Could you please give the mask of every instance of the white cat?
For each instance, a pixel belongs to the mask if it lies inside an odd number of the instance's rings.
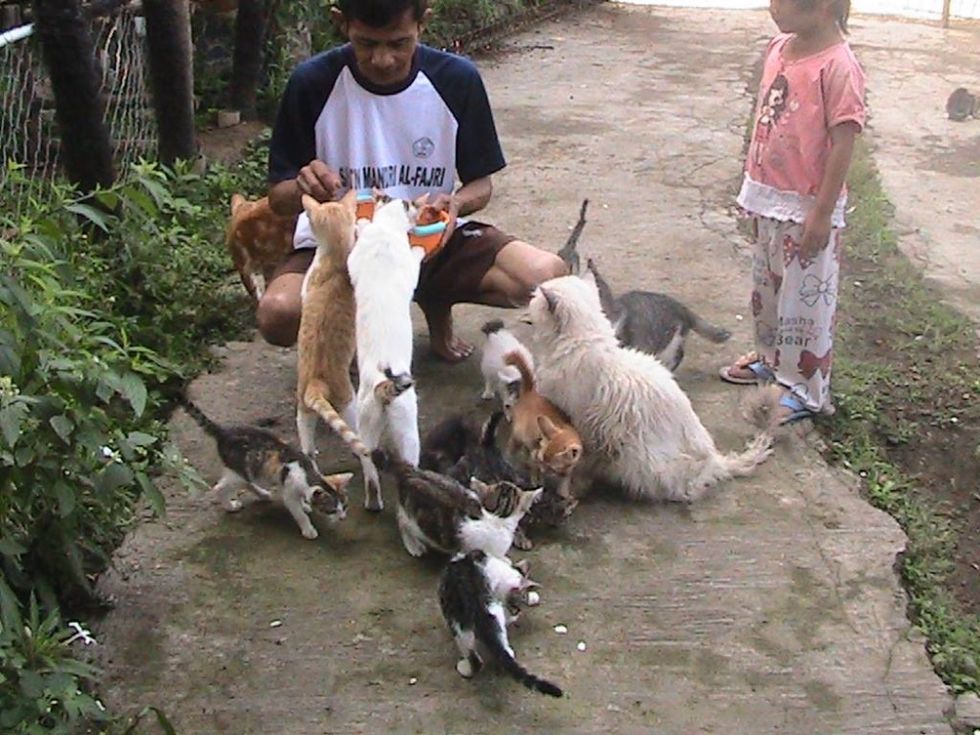
[[[483,348],[480,367],[484,380],[484,388],[481,398],[488,401],[496,396],[500,397],[506,416],[510,418],[509,412],[519,393],[521,376],[517,368],[504,362],[504,356],[512,352],[520,352],[532,373],[534,369],[533,359],[529,350],[509,330],[505,329],[502,320],[496,319],[487,322],[481,329],[486,336],[486,341]]]
[[[359,220],[357,243],[347,261],[356,304],[356,338],[359,385],[357,395],[357,432],[369,450],[379,449],[383,441],[390,441],[404,460],[414,466],[418,464],[420,449],[417,415],[417,398],[411,373],[413,334],[410,307],[425,252],[421,247],[410,247],[408,238],[417,210],[413,204],[399,199],[378,200],[372,221]],[[365,509],[379,511],[383,508],[379,479],[375,470],[372,477],[365,476]]]
[[[713,485],[730,477],[747,475],[771,454],[772,437],[764,432],[755,437],[742,453],[721,454],[668,369],[652,355],[619,346],[612,325],[602,311],[595,283],[571,275],[546,281],[536,291],[528,307],[533,329],[533,346],[539,365],[538,390],[565,410],[582,437],[596,475],[620,484],[632,496],[684,501],[694,501]]]

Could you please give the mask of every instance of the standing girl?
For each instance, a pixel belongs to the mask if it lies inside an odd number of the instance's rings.
[[[774,421],[782,424],[833,411],[830,393],[832,354],[846,194],[844,184],[856,138],[865,122],[864,73],[844,38],[851,0],[770,0],[770,13],[781,32],[770,43],[766,51],[753,131],[738,203],[749,216],[754,237],[752,306],[757,350],[720,369],[722,379],[739,385],[775,381],[784,389]]]

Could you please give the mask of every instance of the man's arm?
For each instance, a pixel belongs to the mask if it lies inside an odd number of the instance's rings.
[[[492,197],[492,184],[490,176],[485,176],[469,182],[455,192],[454,197],[459,215],[464,216],[479,211],[486,207]]]

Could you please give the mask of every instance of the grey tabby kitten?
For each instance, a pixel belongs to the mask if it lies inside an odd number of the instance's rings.
[[[515,598],[522,597],[531,586],[535,586],[510,559],[490,556],[478,550],[454,556],[443,572],[439,588],[440,608],[462,656],[455,667],[463,678],[470,678],[479,671],[486,656],[493,656],[511,676],[528,688],[553,697],[563,697],[563,692],[558,686],[527,671],[515,658],[507,636],[507,624],[515,618],[511,613],[516,604]]]
[[[430,549],[446,554],[479,549],[496,556],[505,556],[511,547],[518,524],[542,491],[526,491],[507,481],[485,483],[473,477],[466,486],[446,475],[415,467],[393,454],[388,456],[376,450],[373,456],[377,464],[393,474],[398,485],[398,505],[396,517],[403,544],[410,555],[418,557]]]
[[[980,117],[980,98],[969,92],[965,87],[961,87],[954,90],[950,95],[946,104],[946,108],[949,119],[953,121],[965,121],[969,116]]]
[[[683,304],[668,295],[655,292],[634,290],[615,298],[608,284],[601,276],[593,260],[589,257],[586,268],[597,286],[603,311],[614,326],[616,336],[622,345],[634,348],[655,356],[673,372],[680,364],[684,356],[684,345],[689,332],[693,330],[716,344],[730,339],[730,332],[705,321]]]
[[[275,493],[293,517],[305,538],[314,540],[319,535],[308,516],[314,510],[321,512],[331,520],[345,519],[348,500],[346,488],[352,477],[352,472],[322,476],[307,455],[283,441],[268,430],[250,426],[236,426],[224,427],[211,420],[197,406],[181,396],[181,401],[187,412],[216,442],[218,452],[224,467],[223,475],[213,487],[226,511],[233,512],[240,510],[243,504],[235,497],[237,488],[246,486],[263,500],[270,500]]]

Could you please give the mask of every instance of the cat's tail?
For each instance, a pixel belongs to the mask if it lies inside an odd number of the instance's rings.
[[[727,341],[731,336],[731,332],[723,328],[717,326],[703,319],[689,309],[691,328],[697,333],[715,343],[721,343]]]
[[[496,446],[496,431],[500,422],[504,417],[504,411],[495,411],[487,420],[482,428],[480,440],[481,446],[487,448]]]
[[[184,394],[179,394],[177,398],[180,403],[188,414],[207,434],[216,439],[223,435],[225,431],[222,427],[207,416],[191,401]]]
[[[488,321],[481,327],[481,331],[488,336],[504,329],[504,322],[500,319],[495,319]]]
[[[521,395],[535,390],[535,381],[533,373],[524,357],[519,351],[515,350],[504,355],[504,363],[516,367],[520,374],[521,378]]]
[[[566,243],[557,254],[568,266],[569,274],[576,275],[580,272],[579,257],[576,251],[578,241],[586,223],[585,215],[589,201],[587,198],[583,200],[580,210],[579,217]]]
[[[497,659],[508,674],[528,688],[553,697],[559,698],[563,696],[563,691],[556,685],[531,673],[516,660],[508,646],[504,645],[503,634],[498,619],[485,610],[476,616],[474,629],[475,636]]]
[[[390,367],[386,367],[379,366],[379,368],[384,374],[386,379],[378,383],[374,389],[375,395],[382,406],[387,406],[399,396],[406,391],[414,386],[414,380],[410,373],[405,372],[396,374]]]
[[[326,387],[322,381],[314,380],[308,384],[303,396],[303,403],[310,409],[316,412],[331,429],[335,432],[354,454],[360,458],[369,457],[370,451],[357,434],[344,420],[332,405],[326,398]]]

